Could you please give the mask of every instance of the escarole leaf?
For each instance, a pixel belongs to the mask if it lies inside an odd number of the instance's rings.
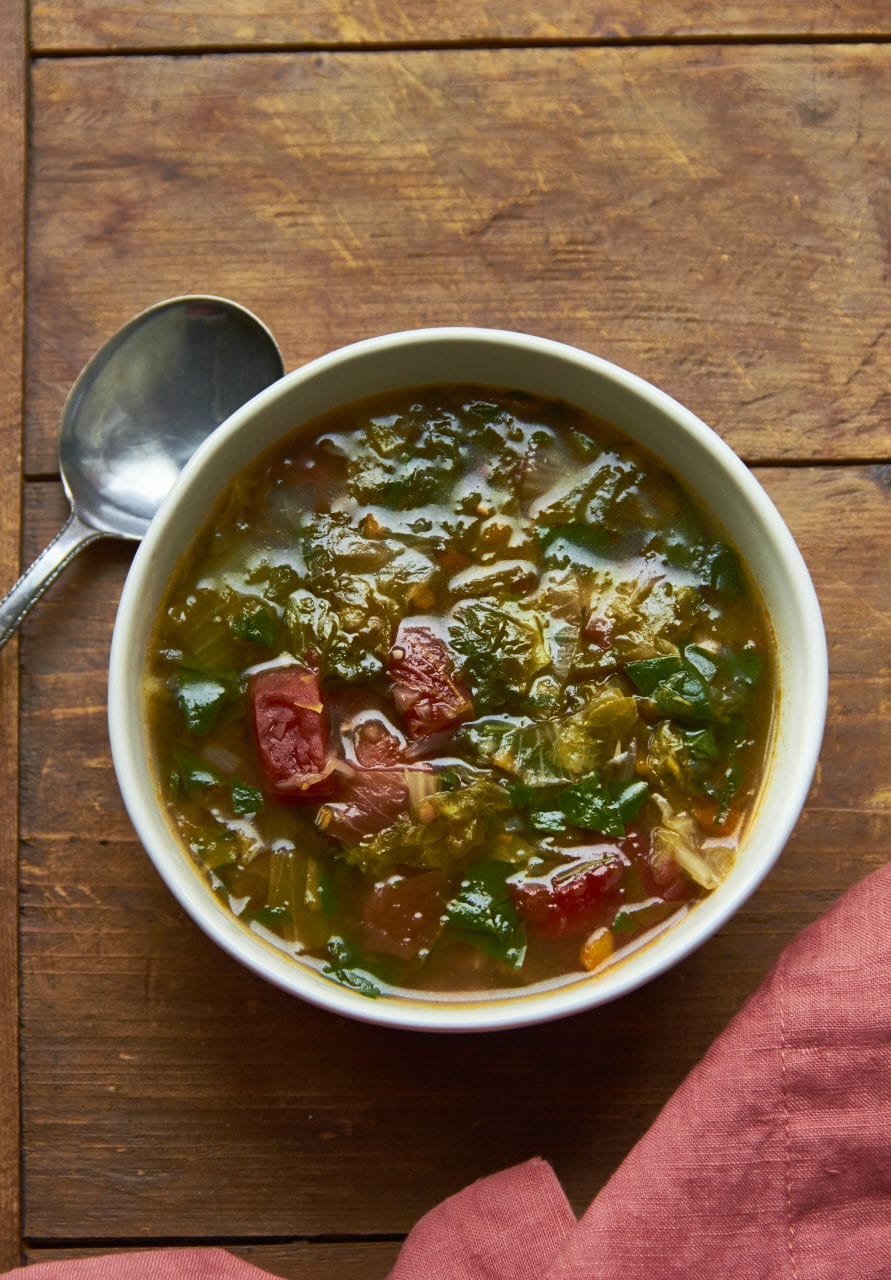
[[[526,693],[535,675],[549,664],[550,658],[541,621],[534,611],[526,610],[487,597],[460,605],[455,609],[449,631],[451,647],[459,656],[462,677],[470,683],[476,704],[483,709],[489,709],[517,694]]]
[[[637,708],[634,700],[613,683],[594,690],[586,703],[576,712],[514,729],[503,734],[491,756],[492,762],[530,786],[546,786],[579,777],[605,765],[612,755],[617,744],[628,741],[637,720]]]
[[[515,970],[519,970],[524,962],[526,951],[526,933],[510,895],[507,880],[515,869],[508,864],[493,860],[484,860],[471,867],[461,882],[458,894],[449,902],[446,910],[447,922],[456,936]]]

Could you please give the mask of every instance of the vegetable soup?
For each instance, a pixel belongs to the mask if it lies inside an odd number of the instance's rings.
[[[422,388],[355,404],[305,426],[237,478],[176,571],[157,622],[146,681],[147,714],[159,788],[172,824],[213,891],[247,929],[330,978],[370,997],[394,991],[454,996],[508,991],[569,981],[611,964],[690,908],[719,884],[732,864],[764,768],[775,689],[770,633],[758,595],[721,531],[658,460],[603,423],[564,403],[476,386]]]

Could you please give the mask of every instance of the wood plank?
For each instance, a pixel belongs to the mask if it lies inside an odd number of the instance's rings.
[[[27,622],[23,659],[22,884],[24,1123],[27,1237],[35,1242],[401,1235],[428,1207],[474,1178],[538,1153],[552,1160],[577,1210],[586,1205],[795,933],[859,878],[884,861],[891,836],[891,800],[885,763],[891,751],[886,593],[891,531],[891,472],[886,468],[772,468],[759,473],[803,547],[825,609],[832,659],[831,708],[822,764],[805,814],[775,871],[743,911],[694,956],[650,986],[605,1009],[546,1027],[479,1037],[431,1037],[365,1027],[308,1007],[267,986],[218,951],[185,917],[157,877],[129,830],[112,777],[104,724],[105,673],[113,607],[128,562],[126,547],[90,547]],[[64,514],[57,487],[33,484],[28,492],[28,550],[42,544]]]
[[[263,1245],[242,1245],[226,1242],[223,1247],[229,1252],[283,1280],[380,1280],[387,1275],[394,1262],[400,1246],[400,1241],[341,1241],[333,1242],[295,1241]],[[32,1246],[25,1249],[24,1260],[28,1265],[43,1262],[60,1261],[127,1251],[119,1248],[49,1248]]]
[[[546,5],[528,0],[500,0],[494,4],[457,6],[444,0],[408,0],[383,4],[378,0],[353,0],[349,6],[298,0],[286,6],[265,0],[192,0],[187,7],[173,0],[34,0],[32,7],[32,43],[37,52],[99,51],[148,48],[253,47],[319,45],[440,44],[444,42],[596,40],[619,42],[640,39],[726,38],[751,36],[872,36],[890,32],[891,21],[885,0],[814,0],[805,7],[793,0],[782,0],[768,7],[756,0],[717,5],[711,0],[627,0],[623,3],[580,4],[577,0],[550,0]]]
[[[750,460],[891,458],[887,273],[891,220],[887,183],[891,154],[886,105],[891,93],[891,44],[862,46],[533,49],[459,51],[49,60],[35,65],[27,366],[27,465],[29,474],[52,474],[60,406],[85,360],[132,313],[165,296],[191,290],[219,291],[257,309],[280,339],[288,368],[358,337],[429,324],[481,324],[525,330],[577,343],[644,375],[690,405]]]
[[[24,307],[24,267],[26,72],[25,0],[14,0],[0,7],[0,353],[0,493],[0,595],[13,583],[19,575],[20,552]],[[0,1271],[18,1263],[20,1247],[20,1153],[18,1028],[18,923],[17,900],[18,870],[18,643],[15,638],[0,653],[0,722],[3,726],[3,747],[0,757],[0,1015]]]

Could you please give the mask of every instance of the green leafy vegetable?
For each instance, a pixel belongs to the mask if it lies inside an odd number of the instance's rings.
[[[363,958],[343,937],[335,935],[330,938],[327,945],[328,963],[323,966],[322,973],[367,998],[378,998],[383,993],[375,980],[375,976],[365,968]]]
[[[193,798],[202,796],[209,790],[223,783],[222,775],[208,763],[184,749],[180,748],[174,754],[176,775],[186,794]]]
[[[578,521],[563,524],[537,527],[536,532],[540,542],[545,564],[554,568],[571,567],[581,573],[597,567],[591,563],[591,558],[598,560],[609,555],[610,539],[606,529]]]
[[[681,666],[681,659],[673,654],[631,662],[627,664],[625,670],[639,691],[648,697],[665,680],[680,670]]]
[[[262,812],[264,807],[263,795],[259,789],[235,779],[231,784],[231,792],[233,812],[240,816],[254,815]]]
[[[230,625],[233,632],[240,639],[267,647],[273,647],[277,636],[278,626],[276,617],[264,606],[256,604],[245,608],[231,620]]]
[[[626,826],[635,819],[649,793],[648,783],[640,779],[625,783],[613,781],[603,782],[597,772],[582,781],[566,787],[555,798],[530,811],[533,824],[544,823],[544,829],[551,831],[563,830],[570,825],[604,834],[620,837],[626,833]],[[562,828],[557,814],[562,816]]]
[[[506,882],[514,869],[510,865],[487,858],[471,867],[461,882],[458,894],[449,902],[446,911],[449,926],[464,940],[515,970],[519,970],[524,962],[526,951],[526,931],[518,916]]]
[[[520,610],[490,597],[456,607],[449,630],[451,646],[461,658],[461,674],[471,685],[476,705],[484,710],[503,703],[513,695],[526,693],[535,675],[550,663],[540,618],[533,612]]]
[[[176,701],[189,732],[197,736],[206,735],[214,726],[229,695],[230,687],[229,682],[209,676],[201,672],[181,668],[175,677]]]
[[[291,922],[291,913],[288,907],[284,905],[266,905],[252,913],[247,918],[250,922],[259,924],[276,932],[281,932],[282,925]]]

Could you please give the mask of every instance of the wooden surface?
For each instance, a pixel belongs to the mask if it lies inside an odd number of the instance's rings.
[[[356,0],[340,5],[309,0],[278,1],[212,0],[121,0],[113,6],[105,0],[35,0],[32,10],[32,41],[38,51],[102,51],[113,49],[358,45],[397,43],[436,45],[461,42],[631,41],[645,39],[760,37],[813,39],[825,36],[863,37],[888,34],[891,21],[886,0],[808,0],[780,0],[769,5],[760,0],[718,4],[713,0],[612,0],[608,3],[580,3],[576,0],[504,0],[458,6],[449,0],[403,0],[399,3],[376,0]]]
[[[24,299],[25,136],[25,0],[12,0],[0,7],[0,354],[0,583],[10,583],[18,576],[22,477],[22,396]],[[18,939],[17,935],[18,847],[17,765],[18,761],[18,643],[16,639],[0,653],[0,855],[0,1271],[17,1261],[20,1230],[20,1152],[18,1029]]]
[[[131,553],[120,543],[89,547],[26,622],[19,648],[1,656],[4,736],[0,877],[13,878],[16,806],[20,807],[21,1130],[14,1091],[0,1091],[0,1193],[0,1259],[29,1261],[166,1242],[220,1242],[282,1277],[384,1279],[402,1236],[429,1206],[474,1178],[537,1153],[551,1159],[576,1209],[582,1210],[797,931],[888,856],[891,832],[888,568],[891,551],[891,387],[888,274],[891,263],[891,46],[886,3],[788,5],[724,5],[719,28],[706,4],[488,6],[473,30],[454,6],[369,4],[304,6],[61,4],[33,5],[30,70],[24,485],[25,555],[35,555],[66,515],[54,457],[59,411],[72,381],[95,348],[135,311],[169,294],[198,290],[228,294],[256,310],[277,334],[289,368],[356,337],[422,324],[482,322],[559,337],[614,359],[667,388],[710,422],[754,467],[802,546],[824,607],[833,675],[823,760],[806,810],[777,868],[735,920],[674,972],[608,1008],[548,1027],[481,1037],[440,1038],[377,1030],[302,1005],[255,979],[209,943],[182,914],[139,848],[119,799],[106,741],[105,677],[114,610]],[[0,467],[11,495],[19,477],[17,349],[22,249],[14,234],[22,190],[4,205]],[[14,878],[0,916],[0,1064],[14,1081],[16,1030]],[[24,70],[5,16],[4,182],[21,169]],[[0,506],[0,564],[11,580],[18,528],[16,507]],[[15,681],[21,672],[20,797],[15,794]],[[25,1215],[18,1228],[15,1138],[20,1131]],[[115,53],[115,49],[224,49],[239,52]],[[557,47],[563,38],[613,41],[614,47]],[[264,45],[317,44],[331,51],[262,51]],[[464,41],[468,48],[375,47]]]

